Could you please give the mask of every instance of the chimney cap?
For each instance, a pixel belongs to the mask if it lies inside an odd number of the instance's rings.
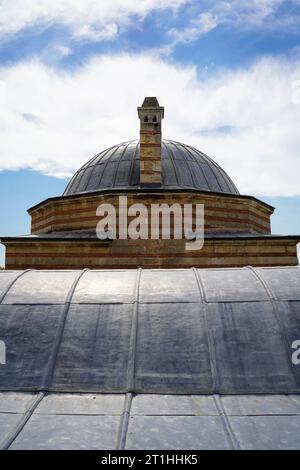
[[[142,107],[145,108],[151,107],[154,108],[159,107],[159,105],[158,101],[156,97],[145,97],[144,101],[143,102]]]
[[[148,112],[153,112],[160,113],[160,118],[164,118],[164,107],[160,106],[156,97],[145,97],[142,106],[137,108],[139,117],[141,118],[143,116]]]

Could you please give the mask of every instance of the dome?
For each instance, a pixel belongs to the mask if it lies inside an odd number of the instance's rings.
[[[209,191],[221,193],[239,194],[236,187],[225,171],[210,158],[200,151],[188,145],[168,140],[162,140],[162,188],[167,189],[192,189],[200,191]],[[134,140],[114,146],[99,153],[77,171],[69,183],[64,193],[66,195],[113,189],[132,189],[140,187],[139,178],[139,140]]]

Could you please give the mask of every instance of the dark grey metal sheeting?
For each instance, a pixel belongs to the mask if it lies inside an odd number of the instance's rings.
[[[52,271],[0,271],[0,340],[6,343],[6,365],[0,365],[0,389],[4,391],[26,391],[170,393],[177,394],[300,393],[300,366],[292,363],[292,343],[300,338],[300,267],[254,269],[247,267],[232,269],[116,270]]]
[[[202,395],[105,394],[47,393],[40,399],[39,394],[4,392],[0,394],[0,449],[28,450],[85,449],[93,450],[110,449],[251,449],[300,449],[300,395],[237,395],[233,396],[215,395]]]
[[[204,153],[188,145],[168,140],[163,140],[162,145],[162,188],[192,189],[234,194],[239,194],[233,182],[221,167]],[[140,171],[140,150],[138,141],[128,141],[112,147],[99,153],[76,172],[65,190],[64,195],[69,195],[117,188],[130,189],[140,187],[139,175]]]

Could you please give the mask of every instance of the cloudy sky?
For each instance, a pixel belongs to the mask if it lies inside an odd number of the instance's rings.
[[[138,137],[137,107],[146,95],[155,95],[165,108],[164,137],[191,144],[213,157],[230,175],[242,193],[254,195],[278,207],[273,219],[273,231],[277,233],[300,233],[300,8],[300,0],[75,0],[0,0],[0,235],[19,234],[29,232],[29,220],[25,209],[47,197],[62,193],[68,179],[77,168],[99,151],[118,142]],[[3,265],[3,249],[0,260]]]

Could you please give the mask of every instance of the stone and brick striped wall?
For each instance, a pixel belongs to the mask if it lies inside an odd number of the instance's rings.
[[[186,192],[174,193],[162,192],[153,194],[135,193],[127,193],[128,206],[137,203],[144,203],[150,212],[151,204],[166,204],[170,205],[174,203],[185,204],[204,204],[205,210],[205,230],[212,232],[245,232],[270,234],[270,216],[273,211],[272,208],[254,199],[243,198],[243,196],[235,196],[211,195],[204,193],[190,193]],[[117,209],[119,202],[119,192],[110,194],[90,195],[83,195],[79,197],[63,197],[59,199],[50,200],[29,211],[32,220],[31,231],[34,234],[65,230],[95,229],[100,218],[96,216],[96,210],[99,205],[105,203],[113,204]]]
[[[130,240],[114,240],[104,243],[96,239],[66,240],[6,240],[6,269],[22,269],[31,268],[40,269],[125,268],[146,267],[150,268],[211,267],[270,266],[298,265],[296,240],[284,238],[259,238],[264,234],[270,234],[270,218],[273,208],[251,197],[193,192],[135,192],[126,193],[128,206],[137,203],[144,203],[150,212],[150,204],[205,204],[205,229],[207,234],[226,232],[233,233],[233,238],[207,238],[202,249],[198,251],[185,251],[185,240]],[[29,210],[32,220],[32,234],[42,234],[53,232],[79,230],[95,230],[100,218],[96,216],[96,209],[100,204],[109,203],[118,208],[120,192],[111,192],[49,199]],[[236,232],[251,233],[258,238],[234,238]]]
[[[145,130],[140,132],[140,180],[141,184],[149,185],[154,184],[161,184],[161,133],[154,130]]]
[[[199,251],[185,251],[183,240],[115,240],[104,247],[99,241],[48,241],[12,242],[6,243],[6,269],[25,269],[29,268],[42,269],[47,269],[118,268],[135,268],[139,267],[158,268],[212,267],[239,267],[248,265],[257,266],[281,266],[298,264],[295,241],[267,239],[259,240],[206,240],[203,249]]]
[[[140,121],[140,184],[143,186],[160,186],[162,181],[161,162],[161,147],[162,137],[161,122],[164,116],[164,108],[159,106],[158,100],[154,97],[146,97],[143,103],[142,107],[138,107],[138,113]]]

